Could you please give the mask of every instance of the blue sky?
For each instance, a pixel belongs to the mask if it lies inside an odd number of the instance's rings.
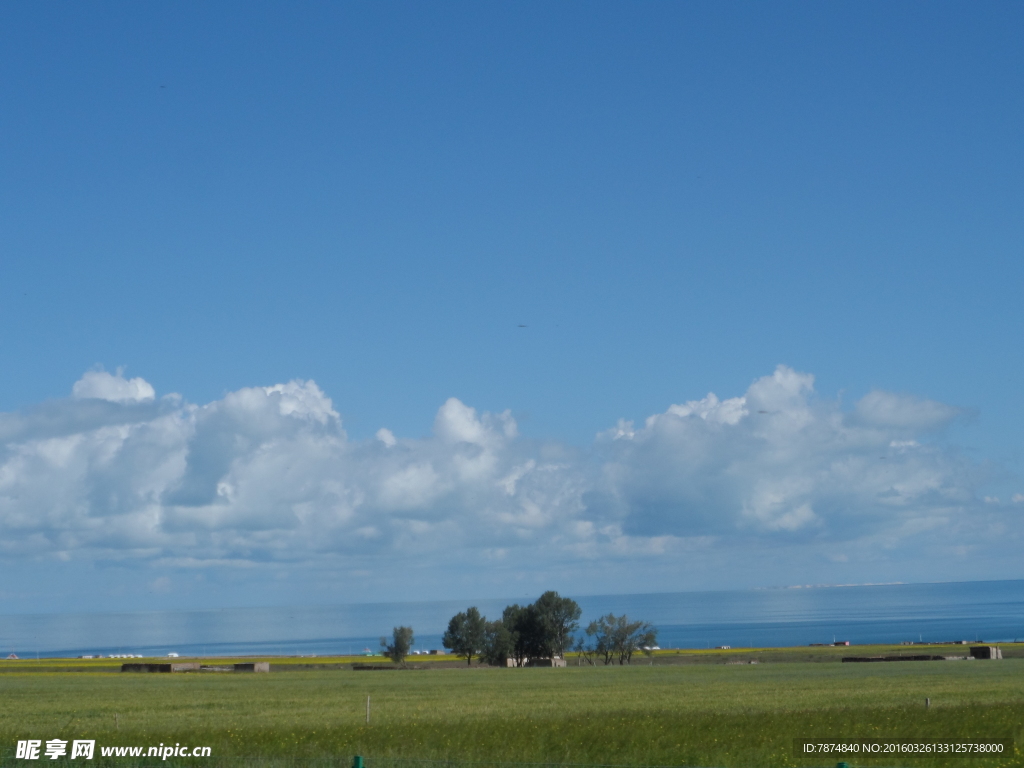
[[[254,588],[269,600],[505,596],[509,584],[583,592],[902,580],[1019,577],[1024,485],[1021,330],[1022,76],[1019,4],[317,3],[6,5],[0,11],[0,474],[8,610],[118,604],[252,604]]]

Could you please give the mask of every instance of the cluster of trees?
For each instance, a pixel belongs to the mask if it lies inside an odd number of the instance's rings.
[[[630,621],[626,615],[618,616],[610,613],[590,623],[586,629],[586,637],[591,638],[589,642],[582,637],[578,639],[574,648],[578,653],[580,663],[596,664],[595,659],[601,659],[606,666],[617,660],[620,665],[629,664],[634,654],[640,650],[649,656],[657,638],[657,629],[648,623],[640,621]]]
[[[475,655],[488,664],[505,666],[509,658],[518,666],[523,666],[531,660],[561,657],[571,646],[582,610],[574,600],[559,596],[556,591],[545,592],[534,604],[523,606],[516,604],[505,607],[501,620],[488,621],[475,606],[452,617],[442,640],[442,645],[457,655],[465,657],[469,665]]]
[[[453,616],[442,639],[443,646],[471,664],[474,655],[487,664],[505,666],[510,659],[515,666],[524,666],[535,660],[561,658],[567,650],[578,650],[581,659],[593,665],[598,657],[606,664],[614,663],[628,664],[636,651],[648,649],[656,643],[656,629],[646,622],[631,622],[626,615],[619,617],[610,614],[591,623],[585,631],[587,636],[575,639],[581,613],[579,605],[573,599],[560,597],[556,591],[547,591],[533,604],[522,606],[516,604],[505,607],[500,620],[488,621],[475,606]]]

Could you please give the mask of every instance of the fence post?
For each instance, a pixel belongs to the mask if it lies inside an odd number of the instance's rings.
[[[364,764],[363,757],[356,755],[353,759],[352,768],[364,768]]]

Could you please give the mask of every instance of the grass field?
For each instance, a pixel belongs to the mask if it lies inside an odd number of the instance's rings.
[[[422,759],[461,762],[581,763],[607,765],[768,766],[833,766],[841,759],[853,765],[958,765],[981,768],[1024,764],[1020,753],[993,758],[795,757],[794,739],[859,738],[950,740],[1012,738],[1024,746],[1024,660],[840,664],[835,649],[790,649],[695,655],[686,664],[668,654],[627,667],[579,667],[519,670],[447,667],[441,659],[433,669],[357,672],[335,660],[317,660],[325,669],[301,669],[309,660],[273,660],[272,674],[126,674],[109,672],[110,662],[42,661],[3,667],[0,676],[0,745],[8,749],[4,764],[27,764],[12,757],[16,739],[89,738],[101,745],[150,745],[176,743],[212,746],[213,759],[167,760],[192,765],[286,764],[331,757],[331,764],[348,764],[354,754],[366,755],[368,768],[400,768],[405,760]],[[159,763],[119,758],[108,762],[123,766]],[[761,652],[760,665],[722,663],[746,659]],[[365,724],[366,696],[371,696],[371,724]],[[93,669],[93,674],[75,673],[70,669]]]

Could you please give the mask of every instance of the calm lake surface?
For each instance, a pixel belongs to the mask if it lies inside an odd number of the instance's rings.
[[[1004,581],[828,587],[574,597],[583,609],[583,624],[610,612],[648,621],[658,627],[661,648],[792,646],[846,639],[855,644],[910,641],[981,640],[992,642],[1024,639],[1024,580]],[[259,607],[201,611],[179,611],[106,614],[53,614],[0,616],[0,651],[25,658],[120,653],[203,655],[321,655],[359,653],[366,648],[377,650],[379,638],[399,624],[414,627],[417,650],[437,649],[449,618],[474,603],[489,618],[498,618],[505,605],[523,600],[485,600],[291,607]]]

